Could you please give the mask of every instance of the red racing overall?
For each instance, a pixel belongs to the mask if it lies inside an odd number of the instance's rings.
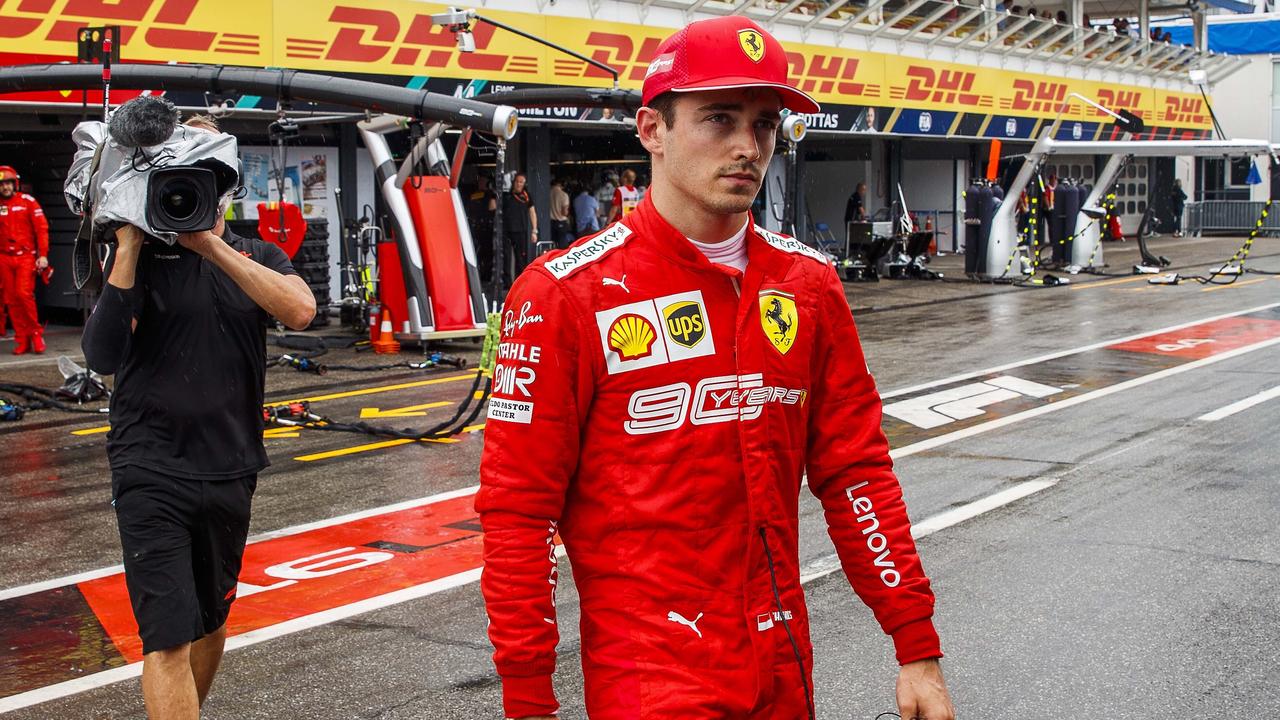
[[[549,714],[558,708],[551,684],[557,642],[555,537],[562,538],[581,600],[581,638],[587,712],[593,720],[648,718],[798,719],[807,717],[804,685],[811,676],[812,654],[798,559],[799,496],[805,479],[821,503],[846,575],[895,643],[900,663],[942,656],[932,619],[934,598],[921,566],[881,425],[881,402],[864,360],[843,288],[829,262],[797,240],[749,227],[746,274],[711,262],[661,217],[646,197],[635,211],[600,233],[534,262],[507,296],[476,505],[485,531],[483,587],[507,717]],[[796,638],[803,669],[786,634],[785,621]]]
[[[48,222],[42,209],[33,196],[16,191],[10,198],[0,198],[0,285],[3,289],[3,300],[13,324],[17,341],[16,350],[25,350],[30,344],[43,351],[42,330],[37,317],[35,299],[36,259],[48,255]]]

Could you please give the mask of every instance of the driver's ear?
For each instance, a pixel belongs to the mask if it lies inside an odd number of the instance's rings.
[[[661,155],[666,128],[660,113],[652,108],[646,106],[639,109],[636,115],[636,131],[643,147],[652,155]]]

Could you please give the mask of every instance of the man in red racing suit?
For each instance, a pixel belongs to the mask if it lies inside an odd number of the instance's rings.
[[[40,353],[44,352],[45,346],[35,304],[35,281],[37,272],[48,267],[48,223],[42,208],[33,196],[17,191],[18,174],[10,166],[0,166],[0,288],[4,289],[0,301],[6,308],[14,326],[16,339],[14,354],[23,354],[31,350]],[[3,332],[3,313],[0,313],[0,333]]]
[[[939,641],[932,622],[934,598],[915,549],[881,423],[881,403],[863,357],[842,285],[827,258],[796,241],[750,225],[748,212],[772,153],[782,106],[813,113],[816,103],[785,85],[786,61],[779,43],[746,18],[727,17],[695,23],[659,48],[657,66],[670,53],[677,73],[692,79],[696,43],[710,44],[717,74],[728,54],[763,47],[764,69],[749,65],[739,73],[773,73],[726,90],[720,77],[701,78],[716,90],[653,99],[669,88],[645,86],[645,104],[637,118],[639,135],[654,157],[653,187],[635,211],[602,232],[536,261],[520,276],[506,299],[476,506],[485,532],[483,587],[507,718],[547,717],[559,709],[551,686],[558,633],[555,606],[557,534],[564,542],[579,594],[586,709],[593,720],[645,718],[798,720],[812,717],[812,649],[798,558],[799,494],[805,481],[821,501],[845,574],[896,645],[902,717],[948,720],[955,717],[938,667]],[[688,239],[695,228],[705,241],[736,237],[745,247],[745,272],[713,261]]]

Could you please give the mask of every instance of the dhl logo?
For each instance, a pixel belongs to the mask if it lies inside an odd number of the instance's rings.
[[[1204,124],[1208,119],[1204,112],[1204,101],[1200,98],[1190,97],[1180,98],[1168,95],[1165,99],[1165,108],[1161,118],[1165,122],[1188,124]]]
[[[120,25],[122,46],[141,40],[155,49],[190,52],[211,52],[259,56],[261,52],[261,35],[189,29],[187,25],[201,0],[18,0],[0,4],[8,9],[0,13],[0,40],[28,39],[73,44],[77,41],[77,29],[84,26],[105,25]]]
[[[880,85],[855,81],[860,63],[858,58],[814,54],[810,56],[796,52],[790,52],[786,55],[789,66],[790,81],[805,92],[851,96],[880,96]],[[597,31],[591,31],[586,40],[589,55],[594,59],[619,69],[621,79],[641,84],[663,38],[657,36],[640,39],[627,35]],[[610,77],[599,69],[577,60],[556,58],[554,62],[554,74],[561,77],[604,78]]]
[[[1141,118],[1146,119],[1147,112],[1140,108],[1143,95],[1142,91],[1102,88],[1098,93],[1098,102],[1105,107],[1114,111],[1123,109],[1131,112]],[[1094,115],[1110,117],[1107,114],[1096,108],[1092,110]]]
[[[972,91],[976,78],[976,73],[956,70],[936,70],[926,67],[912,65],[907,68],[905,75],[910,79],[907,86],[890,86],[890,98],[916,102],[928,102],[953,105],[982,106],[991,106],[991,98]]]
[[[859,58],[814,54],[807,58],[802,53],[788,52],[787,56],[791,83],[807,93],[830,94],[834,93],[845,96],[863,96],[878,97],[880,93],[880,85],[855,81],[860,63]]]
[[[1015,79],[1013,83],[1014,95],[1009,101],[1002,100],[1001,105],[1007,109],[1037,113],[1056,113],[1060,109],[1068,91],[1068,86],[1062,83],[1052,82],[1036,82],[1029,80]]]
[[[538,74],[538,58],[489,51],[496,29],[486,24],[477,24],[473,31],[476,53],[461,53],[456,50],[454,34],[446,27],[435,25],[428,14],[415,13],[404,18],[392,11],[372,8],[335,5],[327,20],[335,30],[329,39],[286,37],[286,56],[293,58],[369,64],[389,62],[398,66],[443,68],[455,60],[458,67],[468,70]]]

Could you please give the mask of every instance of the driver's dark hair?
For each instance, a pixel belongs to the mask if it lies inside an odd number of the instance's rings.
[[[675,120],[675,105],[677,98],[677,93],[669,91],[656,96],[648,103],[648,107],[656,111],[661,116],[666,127],[673,127]]]

